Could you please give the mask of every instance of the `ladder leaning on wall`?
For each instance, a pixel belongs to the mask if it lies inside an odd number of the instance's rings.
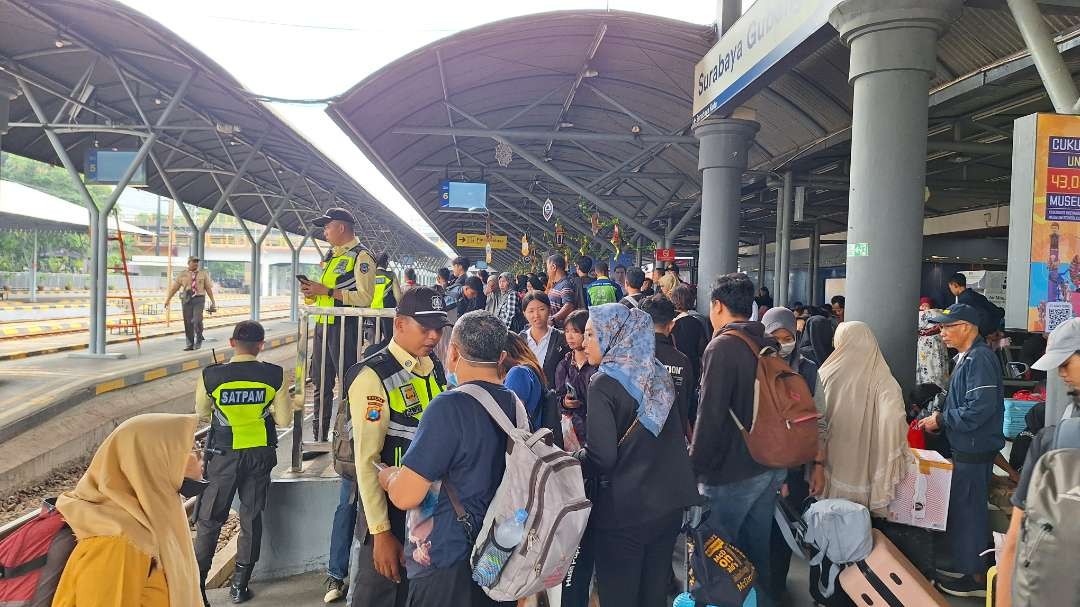
[[[120,300],[125,302],[130,311],[130,320],[125,318],[119,318],[109,324],[109,329],[115,329],[119,332],[133,333],[139,353],[141,354],[141,340],[140,325],[137,315],[137,310],[127,263],[125,245],[120,225],[118,212],[114,209],[112,215],[116,222],[115,235],[110,235],[107,240],[118,242],[120,264],[109,268],[113,273],[122,273],[125,279],[127,295],[106,295],[106,300]]]

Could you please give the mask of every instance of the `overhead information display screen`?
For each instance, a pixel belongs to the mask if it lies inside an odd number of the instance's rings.
[[[456,209],[477,211],[486,209],[487,184],[482,182],[467,182],[444,180],[441,184],[440,206],[444,209]]]

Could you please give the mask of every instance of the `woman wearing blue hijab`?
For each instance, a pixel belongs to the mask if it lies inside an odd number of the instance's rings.
[[[591,307],[585,334],[585,349],[590,364],[598,367],[588,387],[587,447],[575,455],[583,462],[585,474],[596,488],[591,497],[594,505],[585,540],[593,546],[600,603],[606,605],[653,607],[664,602],[669,588],[672,549],[681,524],[683,508],[700,502],[687,451],[684,429],[679,415],[670,415],[676,392],[668,372],[655,358],[655,336],[652,320],[646,313],[617,303]]]

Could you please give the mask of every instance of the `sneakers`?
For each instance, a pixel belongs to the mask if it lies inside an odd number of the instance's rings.
[[[329,604],[342,599],[345,595],[345,584],[343,580],[340,580],[333,577],[328,577],[326,581],[327,591],[324,597],[324,603]]]
[[[986,587],[985,583],[981,583],[969,576],[966,576],[961,578],[944,582],[939,582],[937,585],[939,590],[946,594],[957,597],[973,597],[986,598]]]

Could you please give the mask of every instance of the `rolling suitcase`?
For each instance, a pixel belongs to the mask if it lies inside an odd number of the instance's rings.
[[[846,567],[839,575],[840,586],[856,604],[868,607],[948,607],[946,600],[900,551],[877,529],[872,531],[874,546],[869,557]]]

